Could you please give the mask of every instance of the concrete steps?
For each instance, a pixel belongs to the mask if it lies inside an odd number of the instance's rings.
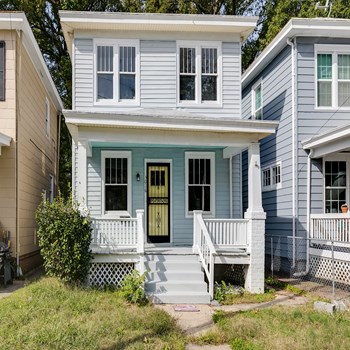
[[[196,255],[162,254],[145,254],[145,268],[147,272],[146,276],[145,289],[146,292],[154,303],[171,303],[176,304],[181,303],[208,304],[210,301],[210,297],[207,291],[207,285],[204,281],[204,274],[201,269],[201,266]]]

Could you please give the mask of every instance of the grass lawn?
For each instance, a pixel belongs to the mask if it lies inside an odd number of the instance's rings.
[[[167,314],[150,306],[139,307],[127,304],[115,294],[117,293],[92,290],[83,290],[75,288],[68,288],[53,278],[44,278],[16,292],[0,301],[0,350],[13,349],[82,349],[86,350],[93,349],[163,349],[185,349],[185,337],[177,327],[174,320]]]
[[[266,309],[235,313],[229,313],[219,312],[214,315],[214,320],[217,326],[217,331],[212,331],[194,340],[199,344],[211,344],[226,343],[230,344],[232,349],[239,350],[269,350],[273,349],[284,350],[350,350],[350,313],[337,314],[331,315],[323,313],[315,312],[311,303],[310,305],[296,308],[290,307],[274,307]]]

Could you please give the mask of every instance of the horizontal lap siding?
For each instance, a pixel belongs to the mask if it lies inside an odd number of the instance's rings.
[[[328,44],[349,47],[350,43],[350,39],[328,38],[306,38],[297,38],[298,56],[298,132],[299,140],[298,158],[299,168],[298,172],[299,192],[298,211],[300,225],[298,228],[300,235],[305,234],[306,228],[306,217],[307,209],[306,205],[307,191],[307,154],[302,148],[301,142],[310,138],[317,134],[321,134],[329,130],[349,123],[349,111],[343,111],[339,110],[327,111],[320,109],[315,110],[316,100],[316,88],[315,65],[316,61],[314,44]],[[311,213],[322,213],[324,209],[324,202],[322,164],[322,159],[312,161],[311,174]]]
[[[173,199],[171,200],[172,206],[173,240],[174,244],[181,245],[185,244],[188,245],[192,244],[193,226],[193,222],[192,218],[185,218],[185,150],[178,148],[137,148],[131,149],[132,153],[132,216],[136,215],[136,209],[143,209],[145,205],[145,172],[145,168],[144,159],[172,159],[172,165],[171,182]],[[102,188],[101,183],[101,152],[102,148],[93,148],[92,157],[88,159],[88,206],[92,216],[97,216],[101,215],[101,192]],[[222,150],[214,150],[216,154],[216,217],[228,218],[230,214],[229,209],[230,205],[229,200],[229,164],[228,159],[222,159]],[[135,179],[137,173],[140,173],[141,181],[137,182]],[[190,148],[188,151],[197,151]],[[208,149],[204,151],[212,151]]]
[[[93,83],[94,79],[93,70],[93,39],[75,39],[74,44],[75,53],[74,62],[74,76],[73,76],[75,87],[75,105],[76,109],[85,109],[89,107],[93,106]]]
[[[174,107],[176,104],[176,41],[140,41],[140,67],[141,77],[140,81],[141,97],[141,107],[146,108],[165,108]]]
[[[242,216],[242,194],[241,161],[241,155],[237,155],[233,157],[232,158],[232,217],[235,218],[241,218]]]

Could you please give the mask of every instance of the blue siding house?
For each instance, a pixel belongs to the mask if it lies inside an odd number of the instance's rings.
[[[349,214],[345,213],[340,214],[342,205],[349,203],[350,197],[349,175],[350,167],[348,154],[349,148],[349,140],[346,133],[349,128],[350,94],[350,21],[341,19],[299,19],[291,20],[246,71],[242,77],[242,117],[246,120],[277,120],[279,124],[276,134],[271,135],[260,142],[261,151],[262,193],[263,207],[267,215],[266,224],[266,251],[269,256],[271,251],[278,258],[281,270],[291,270],[303,274],[318,274],[329,266],[330,251],[326,244],[323,249],[316,249],[315,240],[319,239],[323,244],[330,240],[342,246],[349,245]],[[345,254],[338,261],[346,271],[350,267],[349,255]],[[243,179],[245,176],[245,154],[242,155]],[[243,207],[247,206],[246,197],[243,192]],[[342,278],[341,282],[350,283],[349,277]],[[312,239],[301,244],[300,238]]]
[[[95,255],[90,274],[91,284],[113,283],[118,284],[123,276],[134,268],[147,272],[146,290],[156,302],[208,302],[213,295],[214,269],[215,264],[234,264],[243,266],[246,278],[246,287],[254,292],[263,292],[264,286],[263,251],[265,214],[261,206],[261,186],[259,166],[259,140],[275,132],[276,121],[241,120],[241,43],[255,27],[256,18],[228,16],[63,12],[59,14],[73,65],[73,108],[63,112],[73,140],[73,188],[75,196],[83,208],[88,210],[93,220],[93,251]],[[250,192],[244,217],[241,202],[241,181],[240,152],[248,148],[249,175],[247,182]]]

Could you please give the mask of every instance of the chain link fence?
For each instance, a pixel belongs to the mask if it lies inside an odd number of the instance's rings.
[[[266,235],[265,248],[267,273],[273,277],[281,278],[290,284],[313,294],[318,297],[324,298],[333,301],[342,301],[350,306],[350,243],[331,240],[313,239],[301,237]]]

